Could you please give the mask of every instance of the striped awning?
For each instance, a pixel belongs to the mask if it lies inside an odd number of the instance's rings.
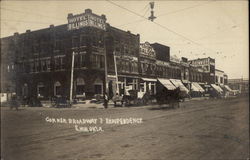
[[[221,93],[222,92],[224,91],[218,86],[214,84],[211,84],[212,87],[217,91]]]
[[[173,90],[177,88],[171,83],[169,79],[158,78],[157,80],[165,87],[169,90]]]
[[[205,90],[196,82],[192,82],[192,85],[193,83],[195,87],[199,89],[200,92],[205,92]]]
[[[184,91],[188,93],[189,91],[183,84],[181,81],[182,80],[174,79],[170,79],[170,80],[174,85],[176,87],[180,87],[180,90],[183,91]]]
[[[232,92],[232,90],[228,85],[224,85],[224,86],[228,91]]]
[[[192,82],[191,87],[191,91],[199,92],[200,91],[199,88],[197,88]]]

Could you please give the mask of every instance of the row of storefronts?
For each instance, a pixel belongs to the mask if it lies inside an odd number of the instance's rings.
[[[28,30],[23,34],[16,33],[12,36],[1,38],[1,93],[15,93],[19,96],[26,97],[34,97],[42,99],[49,99],[53,97],[65,97],[69,98],[71,91],[74,98],[87,98],[100,97],[109,90],[112,90],[112,94],[127,95],[129,90],[137,90],[138,94],[148,92],[155,95],[157,91],[157,84],[160,83],[170,90],[177,87],[186,92],[191,93],[195,96],[208,91],[210,87],[219,92],[219,85],[226,85],[226,80],[219,84],[215,85],[216,78],[215,74],[215,60],[209,57],[204,59],[189,60],[184,57],[179,59],[170,54],[170,47],[157,43],[140,43],[140,35],[118,29],[106,23],[106,19],[105,15],[99,16],[93,13],[90,9],[86,9],[84,13],[78,15],[68,14],[68,24],[58,26],[54,26],[36,31],[32,31]],[[74,61],[72,60],[74,55]]]

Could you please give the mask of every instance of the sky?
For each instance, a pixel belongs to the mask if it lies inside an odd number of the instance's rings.
[[[147,41],[151,43],[157,42],[166,45],[170,47],[170,54],[191,59],[208,57],[215,58],[216,62],[216,68],[224,71],[228,74],[229,78],[249,78],[249,41],[248,37],[249,33],[248,26],[248,1],[235,1],[231,0],[223,1],[206,1],[202,0],[186,1],[177,1],[173,0],[165,1],[154,1],[154,14],[157,18],[152,22],[146,19],[150,16],[150,10],[149,1],[111,1],[106,1],[1,1],[1,32],[1,37],[11,36],[16,32],[22,33],[29,29],[32,31],[49,27],[50,24],[58,25],[67,23],[67,17],[68,13],[78,14],[83,13],[85,9],[92,8],[92,12],[99,15],[106,14],[107,21],[110,25],[126,31],[128,30],[135,34],[140,34],[140,40],[142,44]]]

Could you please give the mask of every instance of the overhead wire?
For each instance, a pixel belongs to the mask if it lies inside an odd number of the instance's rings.
[[[207,3],[216,2],[214,1],[208,1],[210,2],[205,3],[192,6],[188,7],[173,11],[169,12],[159,15],[156,16],[159,17],[160,17],[173,14],[184,11],[185,10],[186,10],[202,6],[207,4]],[[145,21],[149,19],[144,19],[142,20],[138,20],[124,24],[117,26],[117,27],[133,24],[139,22]]]
[[[179,36],[179,37],[183,37],[182,38],[191,42],[194,44],[195,44],[203,48],[204,49],[209,50],[216,53],[217,52],[209,48],[205,47],[199,43],[194,41],[191,39],[173,30],[172,30],[165,26],[153,21],[153,23],[166,30],[169,32],[170,32]],[[136,15],[144,19],[148,19],[139,14],[127,8],[117,4],[109,0],[105,0],[108,2],[127,11]]]

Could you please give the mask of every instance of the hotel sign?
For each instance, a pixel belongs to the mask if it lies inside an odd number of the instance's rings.
[[[89,26],[89,27],[93,27],[98,28],[104,30],[106,30],[106,19],[105,15],[98,16],[98,15],[93,14],[91,10],[87,8],[83,14],[74,15],[72,14],[68,14],[68,30],[74,30]]]

